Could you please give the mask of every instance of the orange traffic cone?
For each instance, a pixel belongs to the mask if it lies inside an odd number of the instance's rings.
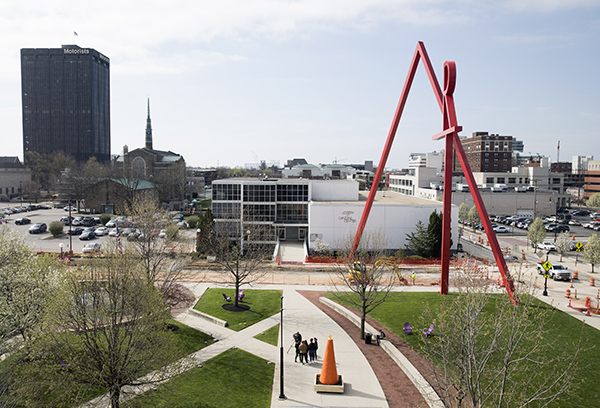
[[[322,369],[321,374],[319,380],[320,383],[328,385],[334,385],[338,383],[338,377],[335,359],[333,341],[331,335],[327,341],[326,348],[324,356]]]

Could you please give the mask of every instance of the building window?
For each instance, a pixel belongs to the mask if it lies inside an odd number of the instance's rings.
[[[516,178],[512,177],[510,178],[508,178],[508,183],[511,184],[515,184],[516,182]]]
[[[498,177],[497,181],[498,179],[497,183],[501,183],[501,184],[505,183],[505,178],[503,177]]]
[[[486,180],[486,184],[493,184],[494,182],[494,178],[492,177],[487,177]]]
[[[245,186],[243,195],[244,199],[244,202],[275,202],[275,184],[251,184]]]
[[[276,200],[279,202],[308,202],[308,184],[277,184]]]
[[[277,214],[276,216],[277,222],[288,223],[304,223],[308,222],[308,217],[307,204],[281,204],[277,206]]]
[[[213,184],[212,195],[213,200],[230,201],[239,201],[241,198],[240,190],[241,192],[241,184]]]

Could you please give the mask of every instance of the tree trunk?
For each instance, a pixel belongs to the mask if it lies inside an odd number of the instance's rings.
[[[110,389],[110,400],[111,408],[119,408],[120,406],[120,387],[116,385],[113,385]]]

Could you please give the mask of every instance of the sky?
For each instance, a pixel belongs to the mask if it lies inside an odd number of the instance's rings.
[[[570,161],[573,155],[591,155],[600,160],[600,79],[600,0],[280,0],[102,1],[32,0],[24,2],[3,1],[0,6],[0,113],[3,156],[22,156],[20,48],[59,48],[66,43],[97,50],[110,58],[111,104],[111,152],[118,155],[126,144],[130,150],[144,146],[148,97],[150,101],[154,148],[182,154],[190,167],[241,166],[262,161],[282,165],[292,158],[304,158],[310,163],[362,163],[368,159],[378,164],[418,40],[424,42],[439,81],[443,81],[443,62],[456,61],[457,81],[454,97],[462,137],[479,131],[512,136],[525,143],[525,150],[556,158],[560,140],[560,161]],[[442,130],[442,117],[424,69],[420,64],[386,167],[392,169],[407,167],[409,154],[444,149],[444,142],[430,137]]]

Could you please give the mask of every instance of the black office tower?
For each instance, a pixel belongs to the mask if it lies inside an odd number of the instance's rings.
[[[63,45],[62,48],[48,49],[21,49],[22,92],[23,146],[25,160],[27,160],[27,152],[36,152],[44,154],[63,152],[82,164],[94,156],[101,162],[110,161],[110,97],[109,58],[93,49],[80,47],[75,45]]]

